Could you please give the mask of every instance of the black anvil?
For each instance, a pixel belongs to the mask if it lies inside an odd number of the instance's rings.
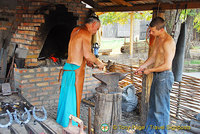
[[[96,91],[104,93],[120,92],[121,92],[121,90],[118,86],[118,82],[126,77],[127,74],[120,73],[114,72],[110,72],[112,73],[102,73],[92,74],[92,76],[99,80],[100,82],[101,80],[101,84],[100,86],[95,88],[96,90]]]

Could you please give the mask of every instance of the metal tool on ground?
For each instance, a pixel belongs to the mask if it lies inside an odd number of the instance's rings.
[[[13,118],[11,112],[10,114],[9,110],[6,110],[6,111],[8,115],[10,120],[9,121],[7,124],[0,124],[0,128],[9,128],[7,127],[11,126],[12,122],[13,122]],[[1,116],[1,115],[0,114],[0,116]],[[2,114],[2,116],[3,116],[3,115]]]
[[[32,111],[33,116],[35,119],[35,120],[39,121],[43,121],[47,119],[47,113],[44,107],[42,107],[42,110],[36,110],[36,107],[34,107]],[[41,118],[36,115],[36,111],[42,111],[44,114],[42,118]]]
[[[84,128],[83,130],[84,126],[83,121],[77,117],[76,117],[72,115],[70,115],[69,118],[69,122],[68,127],[64,128],[63,129],[63,134],[86,134],[86,132],[84,132]],[[73,126],[72,124],[72,120],[76,122],[80,125],[80,129],[78,126]]]
[[[27,109],[26,107],[24,108],[25,112],[21,115],[19,113],[18,114],[16,109],[13,115],[16,122],[21,125],[26,124],[30,121],[31,117],[30,113]],[[24,117],[25,113],[27,115],[27,119],[25,121]],[[21,118],[22,120],[19,119],[19,117],[23,117]]]
[[[41,108],[43,109],[36,109],[36,107],[33,107],[32,111],[31,108],[29,106],[25,107],[27,105],[21,102],[15,103],[11,103],[1,102],[1,108],[5,113],[0,114],[0,118],[1,117],[9,116],[9,120],[10,119],[8,123],[3,125],[4,124],[0,124],[0,128],[4,128],[8,127],[12,125],[13,119],[14,117],[15,122],[19,124],[19,125],[23,125],[28,123],[31,119],[31,114],[29,113],[32,113],[34,118],[34,125],[36,121],[41,122],[46,120],[47,118],[47,113],[44,107]],[[40,112],[43,113],[43,117],[40,117],[36,115],[36,112]]]

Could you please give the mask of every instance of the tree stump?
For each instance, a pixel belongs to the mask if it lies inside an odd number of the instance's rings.
[[[94,77],[101,81],[101,85],[95,89],[97,91],[95,97],[95,109],[94,128],[95,134],[99,134],[103,133],[108,134],[112,134],[116,133],[117,130],[114,130],[113,127],[114,125],[118,126],[121,119],[122,112],[121,108],[122,94],[122,89],[118,87],[118,82],[124,78],[125,78],[125,74],[117,73],[111,73],[103,74],[105,73],[100,73],[98,74],[93,74]]]
[[[118,126],[119,125],[118,123],[120,122],[122,113],[121,108],[122,92],[117,92],[110,94],[108,94],[97,92],[95,98],[95,112],[94,125],[95,133],[98,134],[99,134],[105,131],[105,134],[110,134],[114,133],[113,126],[114,125]],[[109,128],[106,128],[106,124],[107,126]]]

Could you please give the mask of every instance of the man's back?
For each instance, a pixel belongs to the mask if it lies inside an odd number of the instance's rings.
[[[68,57],[67,62],[70,63],[75,64],[80,66],[82,64],[83,58],[83,42],[87,42],[91,41],[91,37],[90,33],[85,29],[87,28],[81,27],[78,27],[74,28],[71,34],[69,45],[68,52]]]

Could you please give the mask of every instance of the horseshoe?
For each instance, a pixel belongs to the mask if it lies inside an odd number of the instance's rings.
[[[24,123],[17,118],[18,114],[17,116],[17,110],[15,110],[14,115],[13,113],[14,119],[18,124],[23,125],[21,124]]]
[[[4,125],[0,124],[0,128],[6,128],[10,126],[12,124],[13,120],[12,114],[11,114],[9,110],[6,110],[7,114],[7,116],[8,114],[10,119],[8,123]]]
[[[32,111],[33,113],[33,117],[38,121],[43,121],[47,119],[47,113],[44,107],[42,107],[42,110],[44,114],[44,117],[42,118],[37,117],[35,112],[36,110],[35,106]]]
[[[29,109],[28,111],[26,107],[24,108],[25,112],[22,114],[22,118],[24,121],[24,116],[26,112],[27,116],[27,118],[24,122],[23,120],[23,124],[27,124],[29,122],[31,118],[31,113],[30,115]]]
[[[21,118],[24,119],[24,115],[27,114],[27,119],[24,121],[19,120],[17,116],[17,111],[15,110],[14,114],[14,118],[17,123],[21,125],[24,124],[28,123],[30,121],[31,117],[30,113],[25,106],[24,110],[26,111],[22,114]]]

